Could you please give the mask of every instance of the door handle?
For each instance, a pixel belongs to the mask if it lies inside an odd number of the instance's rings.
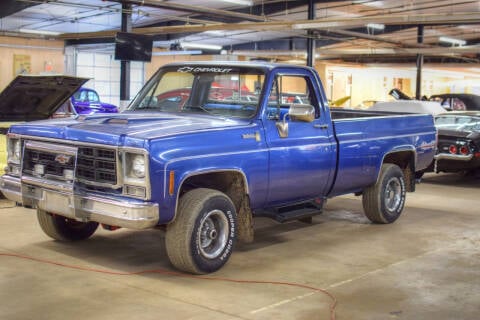
[[[328,127],[328,124],[314,124],[314,128],[324,129],[328,129],[329,125]]]

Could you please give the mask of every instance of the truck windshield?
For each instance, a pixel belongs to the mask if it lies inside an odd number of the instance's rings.
[[[164,112],[173,113],[203,113],[221,117],[252,118],[256,113],[258,108],[260,95],[265,77],[263,71],[250,68],[234,68],[195,66],[184,66],[158,73],[145,87],[138,95],[129,107],[130,111]]]

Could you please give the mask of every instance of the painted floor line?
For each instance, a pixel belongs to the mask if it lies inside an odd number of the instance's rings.
[[[305,294],[293,297],[293,298],[283,300],[276,303],[272,304],[266,306],[249,312],[250,314],[254,314],[258,313],[275,308],[282,305],[298,300],[299,300],[312,295],[316,293],[317,292],[311,292],[306,294]]]
[[[408,259],[402,260],[385,266],[385,267],[370,271],[361,275],[332,284],[327,287],[327,289],[335,288],[343,285],[349,283],[365,278],[369,276],[383,271],[389,268],[397,266],[409,261],[415,260],[422,257],[442,251],[447,251],[453,249],[454,245],[446,247],[437,249],[432,251],[428,251],[421,254]],[[253,310],[248,313],[255,314],[276,308],[285,304],[300,300],[318,292],[311,292],[309,293],[297,296],[274,303],[258,309]]]

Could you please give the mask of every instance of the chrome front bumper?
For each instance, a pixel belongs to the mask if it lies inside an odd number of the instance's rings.
[[[149,202],[133,201],[112,197],[108,197],[93,195],[82,195],[74,193],[72,189],[65,185],[57,184],[49,186],[45,186],[45,182],[40,180],[30,179],[26,182],[22,183],[20,178],[14,177],[7,175],[0,176],[0,189],[7,198],[28,207],[34,207],[63,216],[80,221],[94,221],[109,225],[135,229],[144,229],[153,227],[157,225],[159,218],[159,209],[158,204]]]

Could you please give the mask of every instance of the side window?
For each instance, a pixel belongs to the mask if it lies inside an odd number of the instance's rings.
[[[289,106],[293,104],[301,104],[314,105],[314,100],[310,88],[310,81],[308,77],[292,75],[281,75],[276,78],[271,90],[268,101],[269,110],[268,114],[270,119],[282,119],[283,117],[288,111]]]
[[[99,102],[99,98],[97,93],[94,91],[88,91],[88,100],[91,102]]]
[[[308,83],[307,78],[300,76],[281,76],[280,79],[279,85],[281,101],[282,104],[293,104],[291,103],[300,104],[312,104],[310,96]]]
[[[86,91],[82,91],[80,95],[80,99],[79,100],[84,102],[87,101],[87,96]]]

